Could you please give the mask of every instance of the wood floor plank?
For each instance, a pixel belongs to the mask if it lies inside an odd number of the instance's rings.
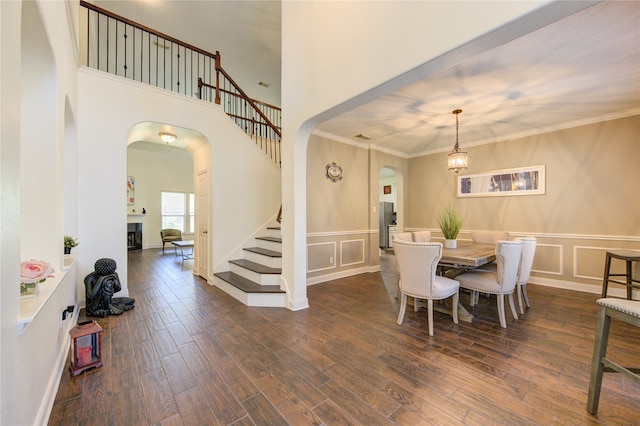
[[[178,409],[171,389],[162,369],[159,369],[141,373],[141,379],[144,398],[148,418],[150,423],[158,422],[177,413]]]
[[[181,355],[178,352],[164,357],[161,360],[166,377],[171,388],[174,394],[178,394],[197,386],[197,381]]]
[[[168,330],[166,328],[164,329],[151,332],[151,338],[155,347],[159,357],[161,358],[178,352],[178,349]]]
[[[206,396],[208,403],[216,417],[223,424],[230,424],[242,418],[248,414],[244,409],[218,374],[214,371],[210,371],[197,377],[198,385],[200,389]]]
[[[389,419],[376,411],[372,407],[332,380],[320,387],[320,390],[337,405],[345,410],[357,421],[362,424],[373,425],[382,425],[387,424],[391,425],[392,423]]]
[[[257,425],[270,425],[277,426],[279,425],[286,426],[290,425],[287,421],[269,401],[265,398],[263,394],[259,393],[243,402],[242,404],[254,423]]]
[[[323,421],[327,425],[338,425],[349,426],[358,425],[359,423],[348,414],[348,411],[340,407],[331,400],[327,400],[314,409],[314,411]]]
[[[181,417],[182,423],[186,426],[219,425],[224,424],[218,421],[206,400],[206,396],[201,391],[198,387],[193,387],[183,392],[176,394],[175,397]]]
[[[149,424],[144,399],[141,387],[118,393],[114,395],[113,412],[114,425],[123,425],[128,424],[132,425]]]

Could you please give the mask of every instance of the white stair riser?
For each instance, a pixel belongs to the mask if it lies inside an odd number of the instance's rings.
[[[282,236],[281,230],[279,229],[267,229],[267,232],[265,236],[272,237],[281,238]]]
[[[244,250],[244,259],[258,263],[269,267],[276,268],[282,268],[282,257],[274,257],[266,256],[253,252]]]
[[[282,248],[282,244],[281,243],[257,239],[256,242],[257,247],[265,249],[274,251],[281,252]]]
[[[284,308],[286,305],[286,297],[285,293],[252,293],[248,295],[248,306],[261,307],[280,307]]]
[[[235,273],[256,283],[262,285],[279,285],[280,281],[280,274],[262,274],[252,271],[240,266],[230,262],[230,271]]]
[[[245,293],[237,288],[229,284],[225,281],[214,276],[214,285],[244,304],[248,306],[263,307],[286,307],[286,295],[283,293]]]

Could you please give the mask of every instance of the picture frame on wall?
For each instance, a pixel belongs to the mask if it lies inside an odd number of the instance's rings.
[[[477,174],[458,176],[457,181],[457,198],[474,197],[515,196],[545,194],[546,187],[545,176],[545,165],[535,166],[489,171]]]
[[[391,185],[384,185],[383,188],[383,194],[391,194],[392,190],[392,189]]]
[[[127,176],[127,205],[134,205],[135,203],[135,178],[132,176]]]

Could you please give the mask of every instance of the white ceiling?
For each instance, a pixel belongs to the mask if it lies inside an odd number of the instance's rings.
[[[318,133],[349,142],[370,144],[399,155],[409,156],[450,150],[455,140],[455,116],[450,112],[460,107],[460,144],[462,148],[595,122],[604,119],[640,114],[640,1],[607,1],[595,5],[501,46],[475,55],[451,67],[329,120],[317,127]],[[212,52],[220,50],[223,66],[251,97],[280,105],[280,3],[272,1],[95,1],[99,6]],[[268,88],[258,85],[261,80],[272,85]],[[148,135],[158,134],[155,128]],[[370,137],[366,141],[357,135]]]

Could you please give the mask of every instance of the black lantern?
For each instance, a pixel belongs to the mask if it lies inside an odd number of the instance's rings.
[[[99,367],[103,365],[101,354],[101,335],[102,329],[96,321],[90,320],[91,321],[80,322],[69,331],[72,339],[72,355],[70,369],[74,377],[82,372],[90,368]]]

